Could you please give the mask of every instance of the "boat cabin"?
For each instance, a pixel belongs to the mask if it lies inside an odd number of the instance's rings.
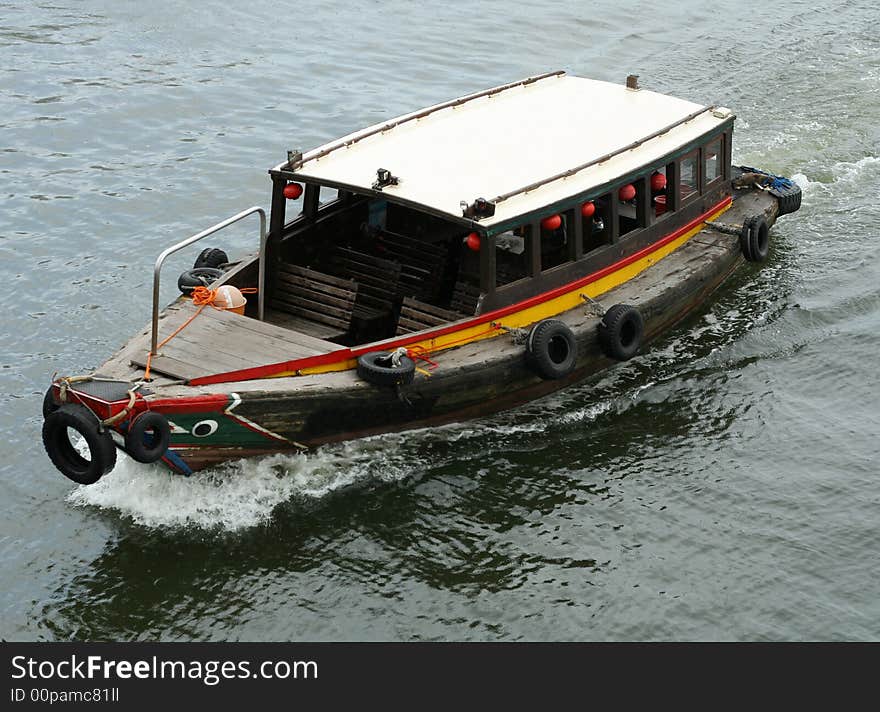
[[[272,169],[273,193],[265,262],[263,320],[349,346],[377,341],[474,316],[527,300],[604,270],[684,228],[730,195],[732,113],[635,88],[568,76],[559,71],[447,102],[358,132],[304,154],[292,150],[287,161]]]
[[[238,287],[258,287],[258,297],[248,301],[245,316],[213,314],[157,354],[158,275],[154,284],[153,365],[157,372],[192,383],[308,373],[314,368],[345,370],[366,350],[419,346],[435,351],[489,335],[481,324],[515,329],[570,309],[632,278],[697,232],[704,221],[730,205],[732,112],[639,89],[634,81],[619,85],[554,72],[462,97],[364,129],[305,153],[295,149],[270,172],[273,187],[268,231],[262,235],[260,253],[224,275],[221,282]],[[262,353],[234,346],[252,332],[259,337]],[[185,309],[164,323],[165,332],[189,317]],[[203,354],[216,342],[213,365],[203,363]],[[223,319],[223,329],[209,322]],[[253,208],[227,222],[261,209]],[[140,356],[131,363],[146,366]]]

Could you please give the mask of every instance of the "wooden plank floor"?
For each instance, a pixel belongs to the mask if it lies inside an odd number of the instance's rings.
[[[341,331],[340,328],[309,321],[283,311],[270,308],[266,308],[265,313],[266,322],[280,326],[287,329],[299,330],[308,329],[311,334],[316,337],[329,339],[338,338],[345,335],[345,332]]]
[[[344,348],[337,344],[229,312],[206,307],[194,320],[162,348],[152,360],[151,370],[174,378],[187,380],[193,378],[288,361],[295,359],[327,353]],[[159,342],[166,338],[194,314],[197,308],[190,301],[169,306],[159,324]],[[131,361],[136,366],[145,367],[150,337],[149,333],[143,337],[144,346]]]

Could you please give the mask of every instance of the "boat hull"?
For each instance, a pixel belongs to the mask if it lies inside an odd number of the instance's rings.
[[[188,473],[232,460],[282,452],[295,452],[328,443],[390,432],[429,427],[480,417],[519,406],[588,378],[616,363],[603,354],[598,341],[599,311],[586,300],[583,305],[554,316],[568,325],[576,337],[578,357],[575,369],[563,379],[544,380],[527,365],[524,346],[511,334],[477,342],[432,355],[435,369],[422,362],[413,384],[397,387],[379,387],[363,382],[351,371],[223,384],[197,388],[181,386],[179,398],[167,391],[149,407],[164,413],[172,423],[172,445],[163,462],[178,472]],[[645,327],[643,348],[700,306],[743,261],[738,238],[706,228],[643,273],[602,295],[599,302],[606,309],[617,303],[633,305],[641,313]],[[775,198],[759,191],[749,191],[739,196],[724,218],[732,225],[760,212],[772,225],[779,210]]]

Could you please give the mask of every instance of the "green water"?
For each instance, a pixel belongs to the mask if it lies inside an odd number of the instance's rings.
[[[5,288],[0,357],[0,438],[4,515],[0,524],[0,639],[239,640],[879,639],[880,635],[880,555],[877,547],[880,312],[880,42],[877,4],[864,2],[654,6],[613,3],[381,3],[293,6],[254,0],[238,11],[227,3],[0,2],[0,281]],[[738,114],[733,160],[794,176],[805,186],[803,210],[774,227],[771,257],[762,268],[744,267],[703,310],[638,358],[584,385],[502,416],[436,430],[331,446],[304,457],[272,458],[186,479],[125,461],[93,488],[76,488],[56,472],[42,451],[40,401],[53,372],[87,373],[148,319],[152,262],[164,247],[252,204],[268,205],[268,169],[293,146],[311,147],[352,130],[448,98],[556,68],[614,82],[639,73],[642,85],[698,102],[728,105]],[[253,248],[255,236],[245,226],[222,239],[230,253]],[[191,264],[196,249],[169,265],[169,275]]]

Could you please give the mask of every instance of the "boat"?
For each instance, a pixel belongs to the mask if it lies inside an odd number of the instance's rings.
[[[160,462],[182,476],[232,460],[307,450],[327,443],[477,418],[533,401],[637,355],[700,305],[740,265],[767,259],[775,219],[800,208],[800,188],[785,177],[730,162],[735,114],[724,106],[706,106],[643,89],[632,75],[619,84],[571,76],[559,70],[450,100],[361,130],[311,150],[289,149],[284,160],[271,169],[271,210],[253,207],[165,249],[154,264],[152,321],[91,374],[55,377],[43,400],[43,441],[50,459],[67,478],[89,485],[113,469],[119,449],[143,463]],[[160,311],[160,278],[166,258],[244,219],[260,223],[253,253],[234,262],[218,247],[203,248],[193,268],[179,276],[180,297]]]

